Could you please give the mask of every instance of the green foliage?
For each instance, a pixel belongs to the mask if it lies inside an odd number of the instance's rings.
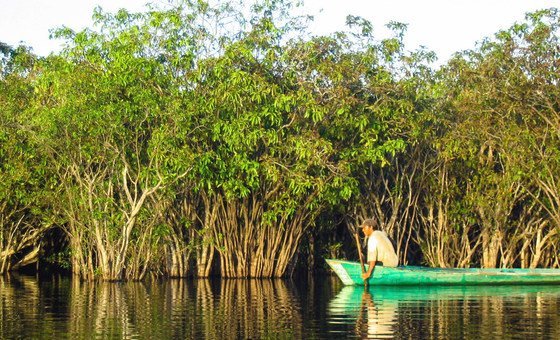
[[[307,228],[319,214],[351,214],[373,202],[363,202],[364,197],[401,197],[412,190],[421,197],[413,215],[420,220],[434,202],[448,202],[446,221],[455,226],[483,226],[482,215],[493,214],[495,200],[511,206],[503,221],[511,223],[530,196],[545,206],[549,216],[558,216],[559,133],[558,96],[559,69],[558,13],[555,9],[528,14],[526,20],[483,41],[478,48],[458,55],[436,72],[430,65],[436,56],[427,50],[407,51],[403,43],[407,24],[391,22],[392,37],[376,41],[371,22],[356,16],[347,17],[348,30],[331,35],[308,38],[305,27],[308,18],[291,14],[298,2],[280,0],[253,2],[249,14],[235,9],[234,3],[183,0],[169,5],[153,5],[145,13],[106,13],[97,8],[94,14],[96,26],[79,32],[63,27],[53,31],[53,36],[67,40],[65,51],[39,60],[25,48],[0,45],[0,206],[11,212],[25,206],[25,216],[67,228],[68,234],[83,243],[82,254],[89,252],[97,266],[102,260],[93,243],[115,249],[126,239],[132,249],[125,256],[131,260],[147,244],[156,249],[176,231],[189,232],[203,240],[200,224],[174,226],[163,220],[161,208],[188,196],[198,214],[200,197],[212,197],[241,204],[254,199],[262,204],[262,228],[288,228],[290,219],[298,217]],[[385,204],[383,213],[389,215],[396,209]],[[105,275],[104,268],[92,268],[91,272]],[[524,188],[513,197],[511,186]],[[382,178],[386,187],[372,188]],[[402,186],[402,177],[410,180],[407,187]]]

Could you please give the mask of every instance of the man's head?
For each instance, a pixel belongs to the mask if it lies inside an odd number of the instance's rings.
[[[377,224],[375,220],[373,219],[365,219],[360,227],[365,236],[370,236],[377,227]]]

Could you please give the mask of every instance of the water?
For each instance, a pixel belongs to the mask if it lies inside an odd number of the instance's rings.
[[[308,280],[169,280],[121,283],[86,283],[66,277],[54,276],[39,279],[33,276],[12,275],[0,277],[0,339],[11,339],[259,339],[406,338],[484,339],[493,338],[541,338],[560,339],[560,286],[493,287],[383,288],[343,287],[337,278],[324,277]]]

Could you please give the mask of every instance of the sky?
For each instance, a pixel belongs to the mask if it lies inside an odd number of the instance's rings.
[[[315,21],[311,26],[312,33],[327,34],[343,28],[347,14],[363,16],[374,24],[374,35],[380,39],[388,34],[384,26],[391,21],[396,21],[408,24],[405,42],[407,49],[412,50],[422,46],[437,53],[440,62],[444,62],[455,52],[475,48],[475,42],[491,36],[499,30],[509,28],[513,23],[523,21],[525,13],[552,7],[560,8],[560,0],[305,0],[304,12],[315,16]],[[63,25],[77,30],[93,26],[91,18],[95,7],[100,6],[104,11],[113,12],[121,8],[133,11],[142,11],[149,0],[0,0],[0,42],[15,46],[21,43],[32,47],[35,53],[43,56],[59,51],[62,41],[49,40],[49,30]]]

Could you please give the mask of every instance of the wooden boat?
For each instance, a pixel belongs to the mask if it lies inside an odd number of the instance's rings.
[[[372,276],[368,280],[368,284],[373,286],[448,285],[533,285],[560,284],[560,269],[504,269],[452,268],[434,268],[414,266],[401,266],[396,268],[376,266]],[[326,259],[328,264],[345,285],[364,285],[364,281],[361,277],[360,263],[342,260]]]

